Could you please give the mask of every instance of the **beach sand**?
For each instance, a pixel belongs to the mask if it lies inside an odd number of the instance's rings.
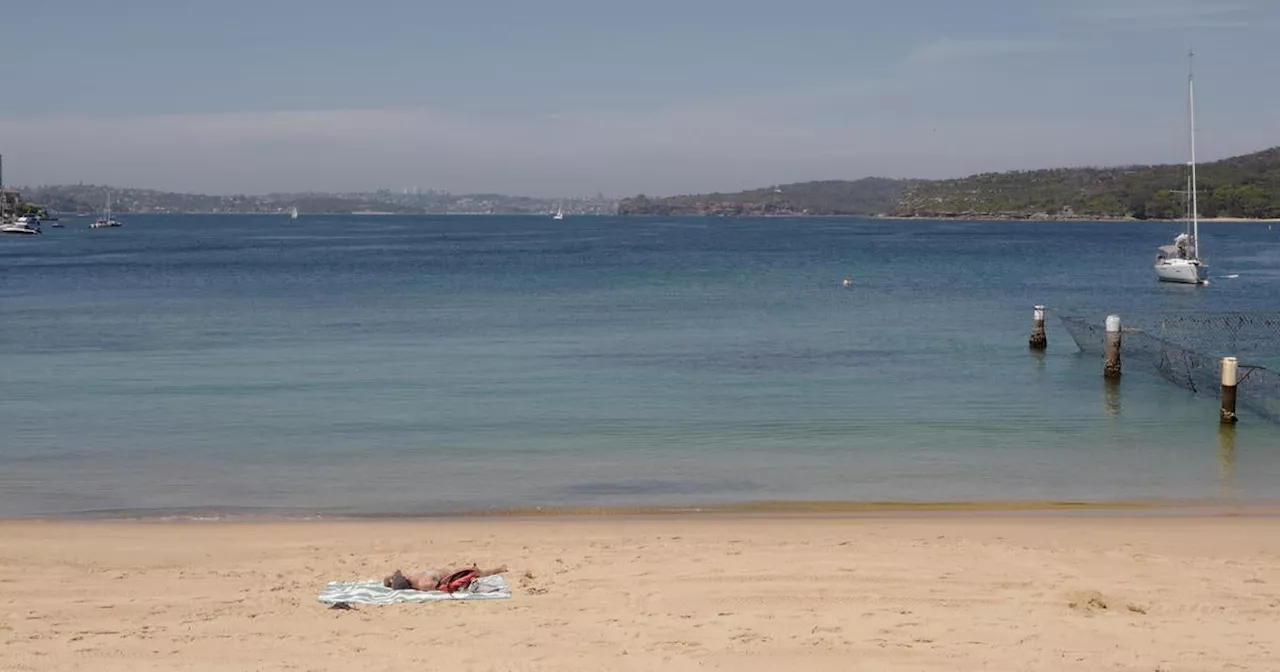
[[[198,523],[0,522],[0,670],[836,670],[1280,670],[1280,517],[1012,513],[952,514],[935,512],[862,516],[696,515],[628,517],[519,517],[408,521]],[[314,598],[326,581],[379,577],[390,569],[471,562],[507,565],[515,594],[510,600],[328,609]]]

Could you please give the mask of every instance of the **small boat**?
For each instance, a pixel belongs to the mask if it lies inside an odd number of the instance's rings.
[[[37,235],[42,234],[40,226],[40,220],[38,216],[31,215],[19,217],[7,224],[0,225],[0,233],[15,235]]]
[[[565,219],[565,213],[562,206],[558,204],[557,211],[553,216],[553,220],[561,220]]]
[[[111,200],[110,193],[107,194],[106,207],[104,217],[98,219],[90,225],[90,228],[96,229],[101,228],[120,227],[121,223],[111,217]]]
[[[290,211],[290,220],[294,220],[298,219],[299,214],[298,210],[296,206],[293,206]]]
[[[1198,228],[1198,206],[1195,125],[1194,70],[1192,66],[1189,77],[1190,155],[1187,191],[1188,211],[1186,231],[1177,235],[1171,245],[1162,246],[1154,267],[1158,280],[1165,282],[1198,285],[1207,285],[1207,267],[1200,255]],[[1189,56],[1194,59],[1194,52]]]

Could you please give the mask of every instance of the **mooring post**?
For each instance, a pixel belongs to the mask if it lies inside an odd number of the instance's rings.
[[[1047,339],[1044,322],[1045,318],[1045,306],[1041,305],[1034,306],[1033,321],[1033,325],[1029,340],[1029,347],[1033,350],[1045,350],[1047,347]]]
[[[1221,362],[1221,399],[1220,422],[1224,424],[1235,424],[1238,420],[1236,410],[1238,375],[1238,360],[1234,357],[1224,357]]]
[[[1117,379],[1121,377],[1122,369],[1121,361],[1122,335],[1121,320],[1118,315],[1108,315],[1105,322],[1106,335],[1104,365],[1104,377],[1108,379]]]

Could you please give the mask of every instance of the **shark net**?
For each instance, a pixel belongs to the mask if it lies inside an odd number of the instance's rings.
[[[1219,397],[1221,392],[1221,358],[1229,356],[1238,358],[1240,371],[1237,389],[1237,407],[1280,425],[1280,374],[1275,370],[1280,359],[1280,313],[1225,313],[1123,315],[1122,354],[1125,372],[1151,373],[1195,393]],[[1105,316],[1055,311],[1065,328],[1082,352],[1102,357],[1105,349]]]

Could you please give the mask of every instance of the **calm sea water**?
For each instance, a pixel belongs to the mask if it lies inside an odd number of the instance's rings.
[[[1037,358],[1025,346],[1035,303],[1100,311],[1276,310],[1280,295],[1280,234],[1261,223],[1206,226],[1203,245],[1221,279],[1204,289],[1157,284],[1150,267],[1155,248],[1173,234],[1173,225],[686,219],[475,217],[344,217],[130,216],[121,229],[92,231],[75,218],[39,237],[0,240],[0,516],[221,509],[391,514],[552,505],[698,504],[782,499],[909,500],[1109,499],[1139,497],[1254,499],[1272,496],[1280,473],[1280,428],[1245,417],[1230,446],[1219,435],[1216,400],[1194,396],[1155,377],[1129,374],[1117,392],[1105,392],[1097,359],[1080,355],[1052,317],[1049,353]]]

